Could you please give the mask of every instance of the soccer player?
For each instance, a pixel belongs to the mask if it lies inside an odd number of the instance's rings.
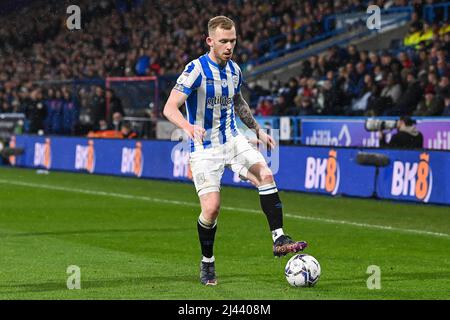
[[[276,146],[275,140],[262,129],[253,117],[249,107],[241,94],[242,73],[238,65],[231,60],[237,39],[234,21],[224,16],[216,16],[209,21],[207,43],[210,48],[209,52],[187,64],[170,94],[163,111],[164,116],[187,134],[191,140],[190,163],[194,184],[200,200],[201,212],[197,222],[197,226],[202,255],[200,270],[200,282],[205,285],[217,285],[214,260],[213,248],[220,206],[220,187],[222,175],[226,166],[251,181],[258,187],[261,207],[267,218],[272,235],[274,255],[279,257],[291,252],[301,251],[308,245],[303,241],[296,242],[283,232],[283,221],[282,206],[273,175],[261,153],[253,148],[236,127],[235,112],[247,127],[255,131],[258,139],[271,150]],[[186,102],[187,121],[179,109]]]

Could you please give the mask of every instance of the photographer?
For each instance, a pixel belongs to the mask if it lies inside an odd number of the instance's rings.
[[[398,131],[392,137],[388,144],[385,140],[385,135],[383,131],[379,131],[380,133],[380,147],[396,148],[401,149],[419,149],[423,148],[423,135],[415,126],[416,121],[411,119],[409,116],[401,116],[397,123],[396,127]]]

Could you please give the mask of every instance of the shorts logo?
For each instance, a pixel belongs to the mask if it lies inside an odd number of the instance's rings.
[[[34,162],[34,166],[39,167],[37,166],[41,166],[47,169],[50,169],[51,165],[51,140],[50,138],[46,138],[44,143],[35,143]]]
[[[428,202],[431,195],[433,184],[433,179],[432,170],[430,166],[430,155],[427,153],[420,154],[418,163],[412,163],[399,161],[395,161],[393,165],[393,171],[391,189],[391,195],[396,196],[409,196],[424,202]]]
[[[323,190],[334,195],[336,195],[339,188],[340,180],[340,173],[339,164],[337,158],[337,150],[330,150],[327,159],[310,157],[307,158],[306,166],[305,181],[305,185],[304,183],[306,189],[314,189]]]
[[[122,154],[121,173],[130,173],[140,178],[142,175],[144,163],[144,159],[142,151],[142,142],[137,142],[135,148],[122,148]]]
[[[201,185],[205,183],[206,181],[204,174],[205,173],[201,173],[197,174],[195,178],[195,182],[199,185]]]
[[[88,141],[88,146],[82,145],[77,145],[76,148],[75,165],[75,169],[80,170],[85,170],[89,172],[89,173],[93,173],[95,169],[95,154],[94,143],[93,139]]]

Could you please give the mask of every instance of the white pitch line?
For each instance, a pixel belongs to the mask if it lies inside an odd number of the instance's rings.
[[[195,207],[199,207],[198,203],[182,201],[170,200],[158,198],[142,196],[138,196],[126,194],[109,192],[90,190],[42,184],[23,182],[16,182],[0,179],[0,184],[5,184],[36,188],[68,192],[73,192],[90,195],[95,195],[134,200],[138,200],[177,205],[181,205]],[[294,213],[284,213],[284,216],[289,218],[313,221],[325,223],[347,225],[365,228],[410,233],[433,236],[448,238],[450,238],[450,234],[412,229],[407,229],[389,226],[369,224],[342,220],[338,220],[306,216]],[[243,208],[226,206],[221,206],[221,208],[227,210],[261,214],[261,210]]]

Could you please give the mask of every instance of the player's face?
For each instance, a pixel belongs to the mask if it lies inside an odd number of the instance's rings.
[[[236,42],[236,31],[234,27],[229,30],[223,29],[219,27],[214,30],[207,39],[207,42],[210,47],[214,57],[218,60],[219,64],[224,63],[231,59]]]

